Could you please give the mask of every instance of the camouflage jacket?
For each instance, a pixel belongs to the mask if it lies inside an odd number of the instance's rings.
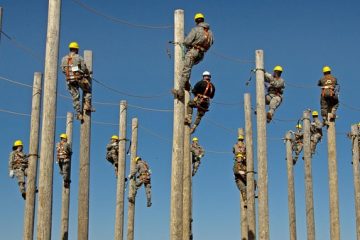
[[[311,135],[318,133],[322,136],[323,134],[322,129],[323,125],[321,121],[320,122],[319,118],[315,118],[311,123],[311,127],[310,129]]]
[[[245,142],[241,141],[239,141],[235,144],[234,144],[233,148],[233,152],[235,156],[235,158],[237,154],[240,153],[244,156],[246,156],[246,146]]]
[[[195,48],[199,47],[199,48],[202,52],[206,52],[211,46],[213,43],[213,34],[210,28],[209,24],[203,22],[192,28],[191,32],[187,35],[184,41],[184,45],[189,49],[195,47]]]
[[[67,80],[77,79],[78,77],[82,77],[84,73],[89,73],[88,69],[83,58],[78,54],[72,52],[62,58],[61,67],[61,68],[63,72],[66,76]]]
[[[204,149],[202,148],[198,142],[192,142],[191,148],[191,152],[194,156],[199,157],[201,156],[202,157],[205,153]]]
[[[280,78],[276,78],[271,74],[266,72],[264,76],[265,78],[265,82],[269,83],[267,90],[269,94],[273,94],[282,95],[285,87],[285,82],[283,78],[279,77]]]
[[[71,159],[72,151],[70,144],[66,142],[58,142],[56,145],[57,157],[59,161],[60,159],[65,160],[65,159],[69,160]]]
[[[136,165],[135,169],[131,172],[131,176],[133,176],[135,177],[137,174],[138,176],[144,174],[150,175],[150,169],[146,161],[142,160],[139,160]]]
[[[24,152],[17,150],[15,150],[11,152],[9,156],[9,170],[22,169],[24,170],[28,168],[28,157]]]
[[[109,142],[111,143],[107,144],[106,148],[107,150],[107,154],[116,154],[116,155],[118,154],[119,144],[118,142]]]
[[[297,144],[301,143],[302,144],[303,144],[303,140],[304,134],[302,130],[296,130],[298,131],[294,132],[294,142]]]

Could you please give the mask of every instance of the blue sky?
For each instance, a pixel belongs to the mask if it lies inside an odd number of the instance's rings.
[[[138,24],[157,26],[172,26],[174,9],[185,9],[185,32],[189,32],[193,24],[193,15],[197,12],[203,12],[214,33],[215,43],[202,62],[193,69],[191,83],[199,81],[204,70],[211,71],[217,91],[211,111],[207,113],[196,134],[207,153],[193,182],[193,231],[196,240],[240,239],[240,220],[239,193],[233,180],[231,148],[236,139],[237,128],[244,126],[243,94],[249,91],[255,104],[255,84],[245,85],[252,69],[256,49],[263,49],[265,54],[265,65],[268,70],[279,64],[284,67],[283,76],[287,84],[283,103],[276,113],[274,122],[268,125],[268,155],[270,234],[271,239],[288,239],[287,180],[286,176],[285,147],[281,139],[289,129],[293,129],[305,108],[319,110],[319,90],[316,86],[323,65],[330,65],[341,86],[339,116],[337,123],[337,141],[341,234],[342,239],[355,239],[354,193],[351,159],[351,143],[344,134],[350,130],[350,125],[359,121],[360,104],[356,100],[356,89],[360,87],[356,77],[358,65],[360,31],[355,25],[360,19],[358,1],[250,1],[159,1],[106,1],[84,0],[86,4],[102,13]],[[93,87],[94,101],[118,104],[124,98],[129,104],[146,108],[169,109],[173,107],[172,96],[168,94],[173,84],[173,60],[166,55],[167,42],[173,39],[173,29],[143,29],[117,23],[86,10],[73,1],[63,1],[62,8],[59,58],[67,53],[67,46],[70,41],[78,41],[82,50],[89,49],[93,51],[93,71],[96,79],[118,90],[140,95],[164,95],[158,98],[146,99],[122,96],[95,83]],[[153,207],[147,209],[144,190],[140,189],[136,208],[135,239],[157,240],[169,238],[171,157],[171,142],[165,139],[172,139],[172,113],[143,110],[130,106],[128,112],[128,124],[134,116],[139,118],[139,133],[138,152],[152,167]],[[32,85],[34,71],[43,72],[47,16],[47,1],[35,1],[5,0],[0,4],[4,8],[3,31],[26,48],[22,48],[2,36],[0,47],[0,76]],[[118,133],[118,106],[95,104],[96,110],[93,116],[91,147],[90,212],[89,239],[112,239],[114,234],[115,204],[115,178],[111,166],[105,159],[105,146],[112,135]],[[1,208],[0,225],[4,239],[22,239],[24,202],[19,194],[16,182],[8,177],[7,166],[8,153],[14,140],[22,139],[28,152],[30,118],[1,112],[0,119],[2,129],[0,151],[0,177],[2,181],[0,204]],[[316,235],[318,239],[329,239],[329,206],[326,133],[313,160],[314,203],[315,209]],[[0,109],[30,114],[31,106],[31,89],[0,80]],[[79,161],[79,123],[75,122],[74,126],[70,221],[70,239],[77,239],[77,204]],[[303,162],[299,161],[295,168],[296,207],[298,239],[306,239],[304,176]],[[58,166],[54,166],[54,178],[52,232],[53,239],[59,239],[61,201],[61,177],[58,173]],[[66,111],[73,111],[71,101],[59,97],[57,103],[57,116],[66,116]],[[59,73],[58,84],[58,93],[68,95],[63,76]],[[56,122],[56,136],[65,130],[65,119],[59,118]]]

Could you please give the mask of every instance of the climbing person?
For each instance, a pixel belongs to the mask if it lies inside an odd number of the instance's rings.
[[[64,188],[69,188],[71,182],[70,177],[71,158],[72,154],[72,150],[70,145],[68,142],[68,138],[67,134],[63,133],[61,134],[60,135],[60,140],[61,141],[56,144],[57,158],[57,162],[59,166],[60,170],[60,173],[63,177]]]
[[[91,100],[92,94],[90,73],[87,67],[83,58],[78,54],[79,50],[79,46],[77,42],[71,42],[69,45],[70,53],[63,57],[61,65],[62,70],[65,75],[68,89],[72,97],[73,101],[73,106],[76,112],[76,119],[83,121],[83,111],[94,111],[91,105]],[[83,92],[84,103],[83,104],[83,108],[81,108],[80,97],[80,93],[79,88],[81,88]]]
[[[192,120],[193,108],[197,108],[197,115],[193,125],[192,126],[190,132],[191,134],[195,132],[197,126],[199,125],[202,118],[208,110],[210,105],[210,100],[214,97],[215,93],[215,87],[213,83],[211,83],[211,76],[210,72],[206,71],[204,71],[202,75],[203,75],[203,79],[196,83],[196,84],[192,90],[192,92],[194,96],[194,98],[188,102],[187,109],[187,114],[185,118],[185,124],[187,124],[191,126]]]
[[[119,138],[117,135],[113,135],[110,140],[110,142],[111,143],[107,144],[106,149],[107,149],[106,158],[114,167],[115,172],[115,176],[117,177],[118,167],[118,163],[119,145]]]
[[[244,136],[239,134],[237,143],[234,144],[233,149],[234,156],[236,159],[237,154],[239,154],[239,153],[246,158],[246,145],[244,141]]]
[[[313,119],[311,123],[310,132],[311,133],[310,142],[311,153],[312,155],[315,154],[317,144],[321,141],[323,133],[322,131],[323,123],[319,120],[317,111],[313,111],[312,113],[312,117]]]
[[[23,144],[21,140],[16,140],[13,145],[12,148],[12,152],[10,153],[9,160],[9,177],[13,178],[15,176],[18,182],[19,188],[20,191],[23,198],[26,199],[25,177],[27,177],[28,159],[28,155],[26,155],[23,151]]]
[[[193,177],[196,173],[199,167],[201,162],[201,158],[204,156],[205,152],[203,148],[200,145],[197,137],[194,137],[192,140],[191,148],[192,158],[192,175]]]
[[[211,30],[209,24],[204,22],[205,18],[202,13],[197,13],[194,18],[196,25],[186,37],[183,43],[183,47],[187,49],[183,63],[183,67],[181,75],[181,79],[179,83],[179,89],[172,89],[173,94],[177,99],[182,100],[184,97],[184,90],[190,90],[190,84],[189,82],[191,74],[192,67],[197,64],[203,59],[205,52],[209,50],[209,49],[213,43],[213,34]]]
[[[280,105],[282,101],[285,84],[284,80],[281,76],[283,69],[282,67],[278,65],[279,66],[275,66],[273,70],[273,74],[271,74],[265,71],[264,79],[267,87],[267,93],[265,97],[265,101],[266,105],[269,105],[269,109],[267,113],[267,122],[270,123],[274,115],[275,111]]]
[[[302,125],[301,124],[297,124],[296,127],[297,130],[293,134],[294,137],[291,142],[292,143],[293,159],[293,165],[295,165],[301,152],[303,149],[303,140],[304,134],[302,129]]]
[[[338,84],[337,80],[335,77],[331,75],[331,68],[328,66],[324,66],[322,70],[324,75],[318,82],[318,86],[320,86],[322,90],[321,91],[320,103],[321,107],[321,114],[323,118],[324,125],[328,125],[329,120],[330,121],[334,121],[336,117],[336,112],[339,106],[338,89],[337,90]]]
[[[137,156],[134,160],[136,162],[136,166],[134,170],[130,173],[129,178],[130,179],[134,179],[135,181],[135,190],[133,195],[128,199],[130,203],[135,203],[135,199],[137,191],[144,183],[145,191],[146,189],[147,203],[147,207],[151,207],[152,204],[151,199],[151,171],[146,161],[144,161],[141,157]]]
[[[233,169],[234,176],[235,178],[235,182],[241,194],[242,198],[244,202],[244,206],[246,209],[247,205],[247,192],[246,187],[247,183],[246,172],[246,158],[240,153],[238,153],[235,158]]]

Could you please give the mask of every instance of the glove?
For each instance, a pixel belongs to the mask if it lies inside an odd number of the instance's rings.
[[[9,175],[10,178],[13,178],[14,176],[14,170],[10,170]]]
[[[152,173],[151,169],[148,170],[149,174],[153,174]]]
[[[244,175],[245,173],[246,172],[241,170],[240,169],[239,174]]]
[[[202,154],[198,156],[200,157],[198,158],[201,158],[205,155]]]

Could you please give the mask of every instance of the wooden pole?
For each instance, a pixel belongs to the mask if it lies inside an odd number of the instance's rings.
[[[330,213],[330,234],[331,240],[340,240],[340,231],[339,208],[338,184],[337,164],[336,147],[336,137],[335,122],[329,121],[328,134],[328,167],[329,181]]]
[[[138,131],[138,119],[133,117],[132,122],[132,131],[131,144],[130,169],[130,173],[134,172],[134,171],[136,167],[136,162],[134,161],[137,156]],[[134,197],[134,203],[128,202],[128,207],[127,236],[127,240],[133,240],[134,238],[134,227],[135,207],[136,197]],[[136,187],[134,179],[130,179],[129,194],[129,198],[135,196]]]
[[[267,162],[266,122],[265,105],[264,72],[260,70],[256,71],[256,97],[257,125],[257,146],[258,168],[258,203],[259,225],[259,240],[268,240],[269,236],[268,195],[268,185]],[[256,69],[260,69],[264,69],[263,50],[256,50]]]
[[[307,110],[303,112],[303,127],[304,131],[303,144],[304,144],[303,151],[304,162],[305,184],[305,188],[306,208],[306,212],[307,234],[307,240],[315,240],[315,228],[314,211],[313,192],[312,169],[311,161],[312,161],[311,157],[310,136],[310,111]]]
[[[291,132],[290,131],[285,135],[286,153],[287,173],[288,181],[288,200],[289,220],[289,224],[290,240],[295,240],[297,239],[296,234],[296,220],[295,199],[294,179],[293,166],[292,149],[291,136]]]
[[[254,173],[253,143],[252,119],[251,98],[249,93],[244,93],[244,100],[245,122],[245,129],[246,137],[245,135],[246,145],[246,149],[247,171],[247,210],[248,232],[248,240],[256,240],[256,220],[255,197]]]
[[[69,219],[70,199],[70,183],[68,188],[66,188],[62,183],[62,203],[61,220],[60,239],[63,240],[67,240],[69,235]],[[73,124],[73,113],[69,112],[67,113],[66,124],[66,129],[67,141],[71,148],[72,146]],[[72,158],[70,161],[69,172],[70,177],[71,175],[71,170]]]
[[[127,102],[123,100],[120,102],[119,125],[120,126],[119,133],[119,137],[120,141],[119,143],[118,162],[117,185],[116,205],[115,228],[115,240],[123,240],[124,216],[124,204],[125,182],[124,182],[126,171],[126,133],[127,111]]]
[[[240,216],[241,222],[240,220],[241,234],[241,240],[247,240],[248,238],[248,228],[247,215],[247,211],[245,206],[245,202],[243,199],[241,194],[239,194],[240,196]],[[243,128],[239,128],[238,131],[238,136],[241,135],[245,136],[244,135],[244,130]]]
[[[171,240],[182,240],[182,232],[183,223],[182,225],[183,201],[183,171],[184,149],[184,103],[174,98],[174,112],[173,135],[172,160],[171,190],[170,237]],[[175,10],[174,21],[174,41],[178,43],[183,42],[184,36],[184,10],[179,9]],[[174,65],[174,88],[179,89],[179,81],[181,80],[182,62],[182,52],[180,44],[175,44]]]
[[[43,108],[41,138],[41,149],[40,154],[41,158],[39,176],[39,199],[37,219],[37,239],[44,240],[51,240],[52,211],[53,175],[54,151],[56,117],[56,106],[58,63],[59,35],[60,21],[61,0],[49,0],[48,15],[48,21],[46,43],[45,68],[44,75],[44,87]]]
[[[183,176],[183,240],[189,240],[192,233],[191,231],[192,207],[192,155],[190,149],[191,142],[190,137],[190,126],[185,124],[184,137],[184,160],[183,164],[184,169]],[[185,91],[185,105],[186,107],[190,99],[190,95],[189,91]],[[186,110],[185,115],[186,117]]]
[[[359,162],[359,142],[358,144],[359,138],[359,133],[358,126],[354,124],[351,128],[352,142],[353,140],[352,148],[353,146],[352,153],[353,153],[352,158],[353,165],[354,185],[355,206],[356,218],[356,229],[357,239],[359,240],[360,238],[360,183]]]
[[[35,207],[36,193],[36,184],[37,170],[38,158],[39,136],[40,123],[41,101],[41,96],[42,88],[41,90],[42,75],[39,71],[34,73],[33,89],[32,100],[31,123],[30,130],[29,153],[29,163],[27,171],[27,186],[25,208],[24,231],[24,239],[29,240],[33,240],[34,226]]]
[[[83,115],[83,121],[80,128],[80,162],[79,181],[78,204],[78,240],[88,240],[89,222],[89,191],[90,169],[90,150],[91,128],[91,111],[86,111]],[[92,51],[88,50],[84,50],[84,59],[89,70],[92,74],[92,61],[93,63]]]

